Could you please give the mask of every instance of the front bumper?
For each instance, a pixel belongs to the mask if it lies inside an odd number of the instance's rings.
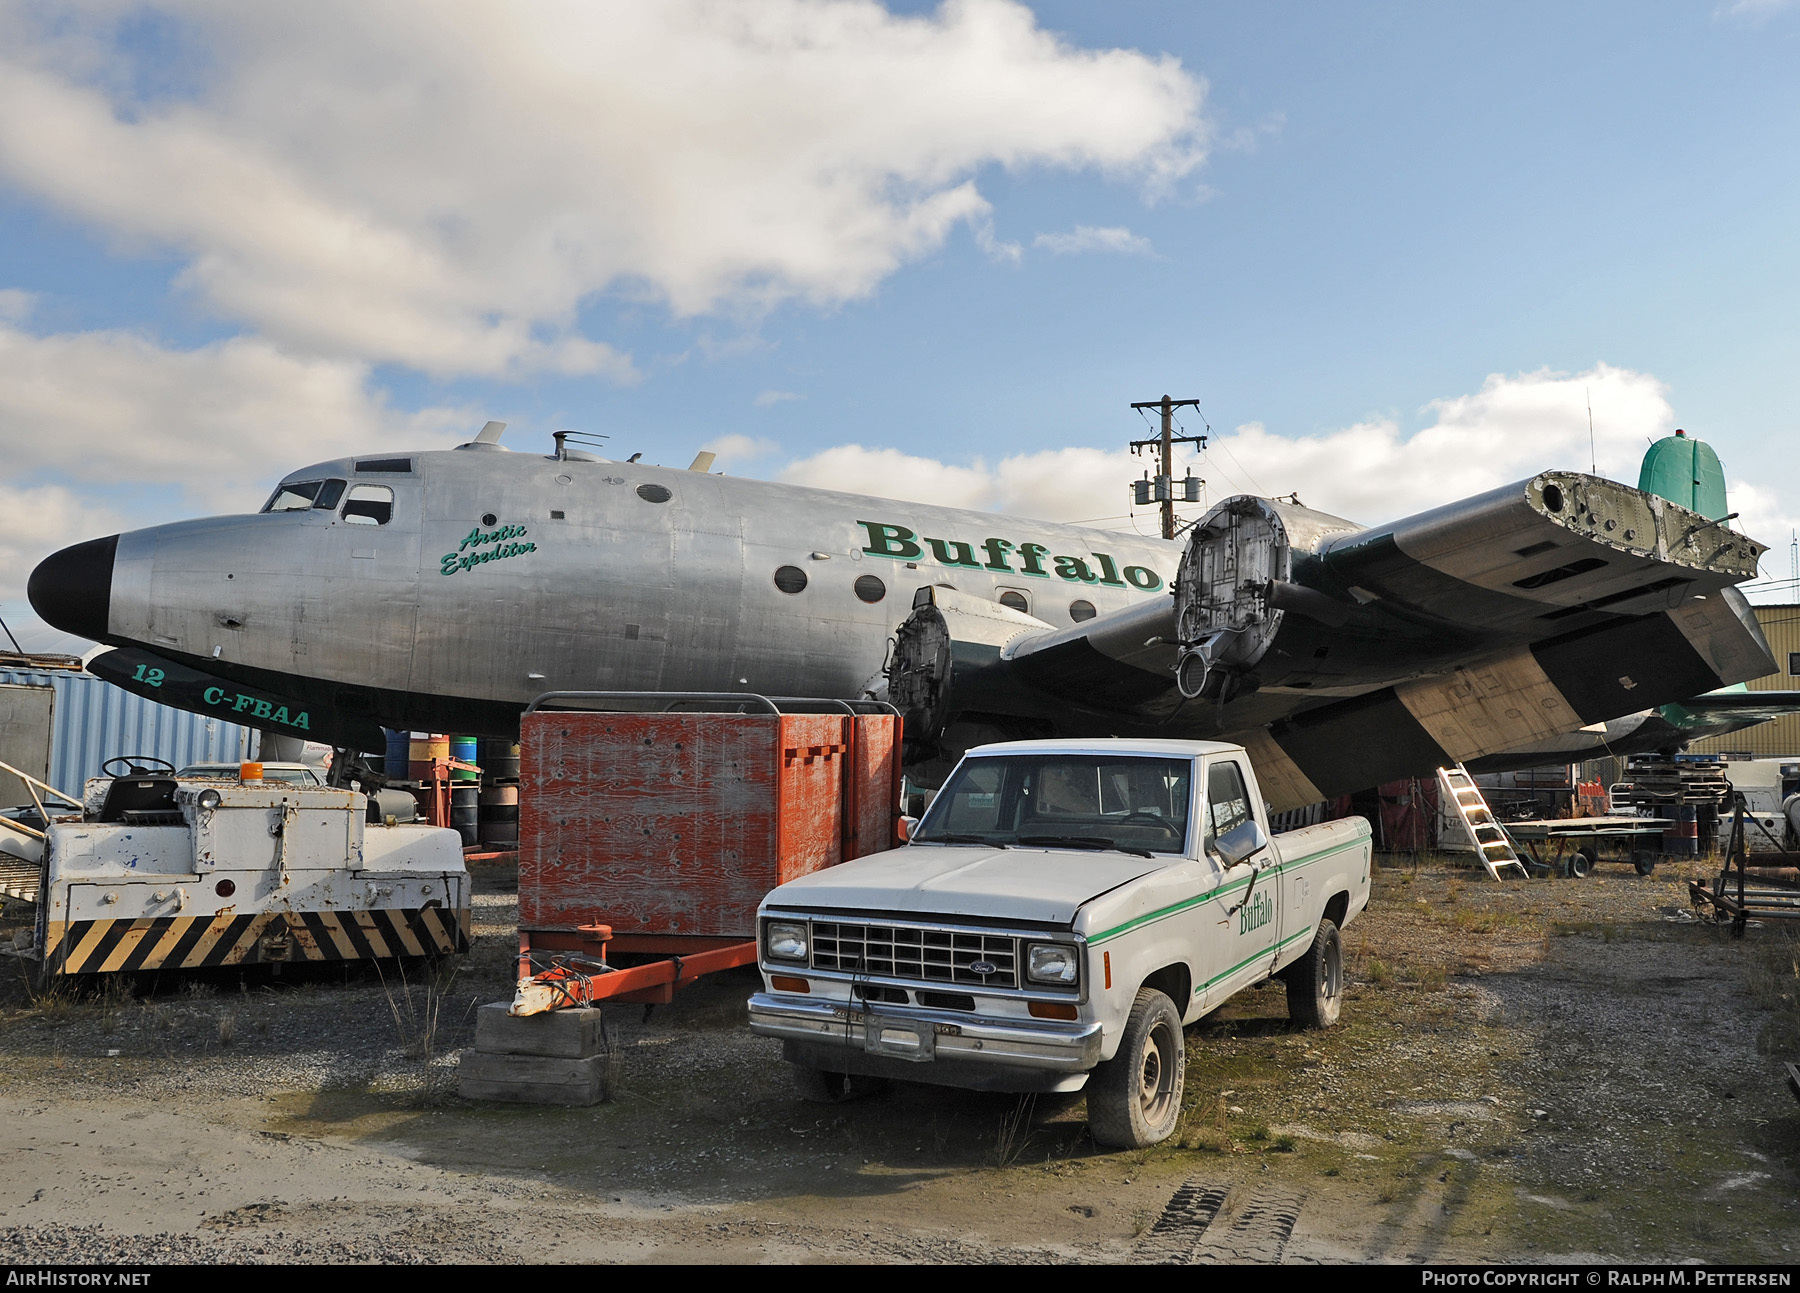
[[[1061,1024],[1038,1021],[1026,1023],[884,1004],[878,1009],[757,992],[748,1002],[750,1028],[756,1034],[804,1044],[814,1054],[821,1049],[925,1065],[934,1063],[1034,1070],[1066,1074],[1085,1073],[1101,1061],[1102,1027],[1098,1022]]]

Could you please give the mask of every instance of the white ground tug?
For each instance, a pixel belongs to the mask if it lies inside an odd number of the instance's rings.
[[[83,974],[452,954],[468,949],[471,891],[457,832],[388,817],[370,823],[368,797],[354,790],[263,781],[256,763],[230,778],[184,776],[159,760],[135,757],[108,761],[107,775],[87,781],[79,814],[40,806],[34,821],[0,818],[0,876],[7,898],[36,903],[36,927],[10,951],[33,962],[44,979]]]

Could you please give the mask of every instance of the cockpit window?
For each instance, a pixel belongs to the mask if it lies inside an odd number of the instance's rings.
[[[385,525],[391,520],[393,509],[393,492],[391,488],[381,485],[358,484],[351,487],[342,513],[343,519],[346,523],[369,525]]]
[[[287,483],[279,486],[263,509],[263,513],[301,511],[313,509],[334,510],[342,498],[346,483],[342,478]]]
[[[278,487],[261,512],[266,513],[308,510],[313,507],[323,481],[289,482]]]

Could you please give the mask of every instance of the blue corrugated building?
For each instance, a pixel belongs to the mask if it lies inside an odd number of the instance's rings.
[[[70,669],[32,668],[12,662],[0,666],[0,687],[50,690],[48,784],[78,796],[86,779],[100,774],[100,764],[117,755],[146,755],[166,760],[178,768],[194,762],[254,760],[260,748],[260,732],[213,717],[167,707],[131,694],[88,673]],[[41,691],[30,708],[33,715],[43,711]],[[9,694],[23,702],[26,695],[0,692],[0,701]]]

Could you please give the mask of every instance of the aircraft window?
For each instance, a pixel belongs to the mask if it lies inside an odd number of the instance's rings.
[[[863,601],[871,604],[880,602],[886,595],[886,586],[880,578],[872,575],[865,575],[857,578],[854,585],[855,594]]]
[[[669,501],[672,497],[672,492],[667,488],[659,484],[647,483],[638,487],[636,492],[640,498],[653,503],[663,503]]]
[[[797,594],[806,588],[809,579],[805,572],[796,566],[784,565],[775,570],[774,581],[779,590],[788,594]]]
[[[1005,590],[1000,593],[997,600],[1003,605],[1022,613],[1029,613],[1029,604],[1024,594],[1011,590]]]
[[[1083,599],[1078,599],[1070,603],[1069,614],[1072,620],[1078,623],[1090,620],[1096,617],[1097,612],[1092,603]]]
[[[1790,676],[1800,676],[1800,653],[1791,653],[1788,654],[1788,669],[1787,671]]]
[[[411,458],[390,458],[385,459],[360,460],[355,464],[357,473],[409,473],[413,470]]]
[[[335,509],[341,500],[346,486],[346,481],[339,479],[330,479],[322,482],[313,504],[314,509],[331,510]]]
[[[383,525],[391,520],[393,509],[393,491],[389,486],[358,484],[350,488],[348,501],[344,505],[342,516],[347,523],[367,525]]]
[[[261,512],[266,513],[310,510],[324,481],[285,483],[277,488]]]

